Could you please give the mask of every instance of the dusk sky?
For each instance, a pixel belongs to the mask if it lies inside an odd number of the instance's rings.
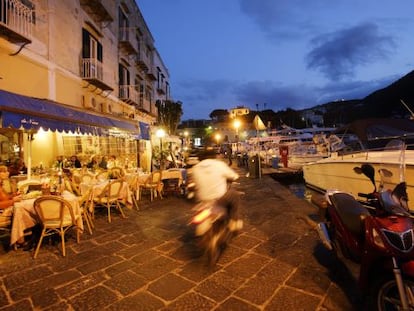
[[[209,119],[209,114],[215,109],[230,109],[240,105],[255,110],[271,109],[277,111],[288,108],[297,109],[308,108],[334,100],[362,98],[402,77],[414,69],[414,2],[409,0],[189,0],[136,0],[139,7],[155,40],[155,45],[170,73],[171,94],[174,100],[183,102],[184,114],[181,119]]]

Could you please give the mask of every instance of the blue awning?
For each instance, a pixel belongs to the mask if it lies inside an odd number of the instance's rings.
[[[140,127],[140,130],[142,138],[142,139],[149,140],[150,140],[150,128],[149,124],[148,124],[141,122],[139,123]]]
[[[41,127],[45,130],[70,132],[98,135],[110,135],[114,133],[124,132],[138,139],[149,139],[149,133],[140,131],[144,128],[149,128],[148,124],[142,122],[123,120],[91,113],[67,106],[61,105],[50,100],[33,98],[0,90],[0,100],[1,122],[2,127],[23,128],[27,130],[32,129],[38,129]]]

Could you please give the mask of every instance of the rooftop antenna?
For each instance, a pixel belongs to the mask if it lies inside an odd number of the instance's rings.
[[[401,102],[410,113],[411,114],[410,119],[413,120],[414,120],[414,114],[413,112],[408,106],[401,98],[400,100]]]

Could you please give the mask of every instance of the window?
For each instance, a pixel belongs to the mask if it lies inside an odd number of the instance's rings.
[[[103,66],[102,68],[103,51],[102,46],[96,38],[92,35],[84,28],[82,31],[82,53],[83,63],[82,74],[84,78],[90,78],[102,80],[103,78]]]
[[[129,89],[130,81],[130,77],[129,72],[127,68],[121,64],[119,64],[119,83],[120,89],[119,87],[120,92],[119,97],[122,98],[130,98]]]
[[[127,68],[121,64],[119,66],[119,85],[130,85],[130,79],[129,72]]]
[[[125,13],[120,9],[119,10],[119,22],[120,40],[123,41],[127,41],[129,40],[128,35],[129,37],[128,27],[129,29],[129,22],[127,17]]]
[[[102,46],[96,38],[85,29],[83,29],[82,34],[82,57],[85,58],[95,59],[101,62],[103,61],[103,51]]]

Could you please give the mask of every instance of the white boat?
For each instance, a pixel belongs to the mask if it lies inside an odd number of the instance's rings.
[[[326,134],[331,132],[335,129],[327,128],[296,129],[285,126],[282,130],[274,130],[268,131],[266,136],[257,137],[253,137],[248,140],[248,145],[251,146],[250,151],[252,153],[259,153],[260,157],[267,163],[270,163],[274,157],[280,157],[280,148],[288,148],[288,163],[296,166],[300,166],[306,163],[328,157],[330,152],[329,143],[326,139]],[[325,137],[323,141],[319,141],[319,135]]]
[[[379,169],[386,169],[391,172],[390,176],[383,178],[385,182],[384,186],[388,189],[392,189],[401,181],[405,181],[407,184],[408,199],[414,200],[414,150],[406,150],[402,153],[401,150],[368,150],[340,155],[337,153],[332,153],[330,157],[311,163],[303,164],[303,174],[306,185],[310,188],[320,192],[324,192],[328,189],[336,189],[348,192],[358,198],[358,193],[370,193],[374,190],[373,185],[365,175],[356,173],[353,167],[361,167],[362,164],[371,164],[375,168],[376,176],[376,184],[378,185],[380,181],[380,177],[378,173]],[[409,200],[409,207],[414,210],[414,204],[410,204]]]

